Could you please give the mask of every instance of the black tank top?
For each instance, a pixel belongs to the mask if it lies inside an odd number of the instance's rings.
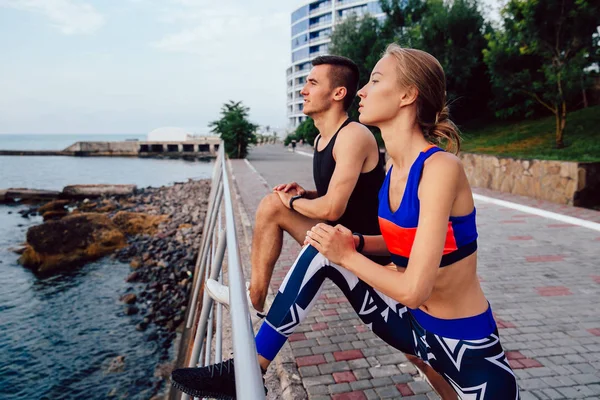
[[[385,179],[385,169],[382,156],[378,163],[374,169],[366,173],[361,173],[354,189],[348,201],[344,214],[336,221],[330,221],[331,225],[341,224],[354,232],[358,232],[367,235],[381,235],[378,220],[378,192]],[[333,150],[339,131],[353,121],[347,119],[333,136],[326,147],[321,151],[317,150],[320,137],[318,137],[314,147],[313,174],[318,196],[322,197],[327,193],[328,187],[336,166],[336,162],[333,156]]]

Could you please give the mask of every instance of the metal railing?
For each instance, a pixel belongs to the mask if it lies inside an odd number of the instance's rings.
[[[211,362],[213,334],[213,299],[204,291],[201,304],[198,301],[200,290],[207,278],[221,280],[223,260],[227,249],[228,282],[230,294],[230,311],[232,326],[232,335],[237,399],[264,399],[265,395],[261,372],[259,367],[253,331],[248,310],[245,283],[237,238],[229,174],[223,145],[221,143],[214,169],[208,210],[204,224],[202,242],[194,273],[193,291],[186,326],[193,331],[193,347],[186,367],[206,366],[222,361],[222,304],[216,304],[216,321],[214,358]],[[189,396],[184,394],[180,399],[188,400]],[[202,307],[198,318],[198,304]],[[225,226],[221,226],[224,218]]]

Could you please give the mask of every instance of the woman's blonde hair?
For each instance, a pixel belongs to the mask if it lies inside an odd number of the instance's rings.
[[[399,83],[402,87],[415,87],[419,93],[416,101],[417,109],[417,121],[424,133],[426,139],[436,145],[446,141],[446,149],[456,154],[460,149],[460,131],[449,118],[449,111],[446,101],[446,81],[443,69],[437,59],[430,54],[416,49],[404,48],[394,43],[388,46],[383,56],[391,55],[397,62],[397,72]]]

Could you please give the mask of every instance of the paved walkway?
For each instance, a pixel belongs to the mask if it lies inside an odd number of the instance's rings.
[[[484,290],[494,310],[505,350],[519,380],[523,399],[600,399],[600,251],[600,232],[595,230],[516,210],[478,199],[479,259],[479,273]],[[290,339],[291,350],[303,386],[309,399],[378,399],[383,398],[434,399],[438,397],[403,355],[384,343],[363,326],[341,292],[333,284],[328,284],[321,300]],[[250,219],[245,224],[252,227],[254,214],[260,200],[275,184],[295,181],[312,190],[312,158],[288,152],[281,145],[268,145],[253,149],[247,160],[231,160],[236,183],[245,212]],[[593,221],[600,221],[600,213],[484,190],[475,189],[476,193]],[[299,246],[286,234],[283,253],[276,267],[271,287],[274,294],[299,251]],[[295,369],[287,372],[293,377]]]

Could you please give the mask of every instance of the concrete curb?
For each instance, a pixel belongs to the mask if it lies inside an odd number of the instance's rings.
[[[273,363],[271,368],[274,368],[280,383],[281,395],[280,399],[287,400],[297,400],[308,399],[308,396],[304,388],[289,342],[286,342]],[[242,222],[242,228],[246,246],[249,254],[251,249],[252,227],[251,220],[243,204],[233,169],[229,163],[232,177],[234,194],[237,205],[237,211]],[[275,295],[270,287],[266,303],[271,304]],[[270,189],[264,179],[256,170],[252,168],[257,175],[262,178],[261,182],[269,191]],[[250,271],[247,264],[243,262],[245,273],[249,276]]]

